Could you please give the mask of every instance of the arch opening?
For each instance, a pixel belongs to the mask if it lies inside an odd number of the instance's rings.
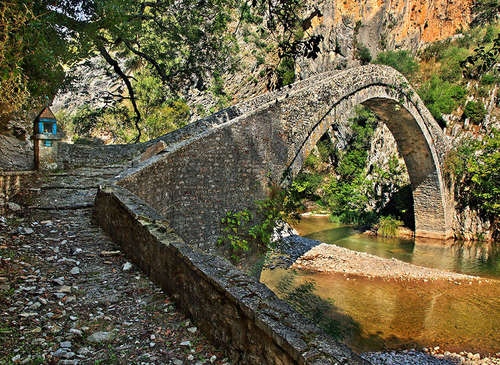
[[[415,236],[424,238],[447,239],[451,234],[446,214],[446,202],[443,182],[441,172],[440,162],[424,117],[420,112],[417,105],[413,104],[406,99],[406,103],[401,104],[401,96],[383,86],[375,85],[341,100],[331,107],[328,111],[312,129],[290,165],[289,172],[292,180],[300,170],[306,158],[323,135],[333,126],[348,119],[356,105],[363,105],[375,113],[379,119],[383,121],[394,137],[399,152],[404,160],[408,171],[413,199]]]

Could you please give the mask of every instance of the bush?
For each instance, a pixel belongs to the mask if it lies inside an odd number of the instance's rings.
[[[468,206],[473,209],[477,210],[483,218],[489,219],[497,236],[499,232],[500,202],[500,131],[495,129],[481,141],[473,139],[465,139],[452,151],[448,155],[446,159],[446,172],[450,175],[454,177],[455,193],[455,198],[459,209],[463,209]]]
[[[297,214],[295,213],[298,209],[296,202],[288,195],[286,191],[275,185],[271,185],[268,198],[261,200],[255,202],[255,206],[251,211],[247,209],[234,212],[227,212],[225,217],[221,219],[223,233],[218,239],[216,243],[231,248],[232,258],[235,262],[239,261],[240,256],[243,252],[253,248],[265,252],[271,248],[273,243],[271,239],[275,229],[279,222],[288,222],[297,219]]]
[[[452,46],[447,49],[443,52],[442,61],[441,59],[442,65],[440,69],[440,76],[443,80],[452,82],[460,80],[462,77],[462,67],[460,64],[470,53],[467,49],[460,47]]]
[[[391,216],[387,216],[385,217],[383,216],[379,219],[377,231],[377,235],[384,237],[396,237],[397,235],[398,228],[403,225],[403,222],[394,218]]]
[[[419,65],[417,61],[409,51],[404,50],[400,51],[388,51],[379,53],[377,57],[374,62],[376,64],[382,64],[390,66],[394,68],[400,72],[407,77],[413,76],[412,75],[419,70]]]
[[[447,40],[438,41],[430,43],[420,54],[421,59],[425,61],[429,61],[432,59],[434,59],[438,60],[442,58],[444,51],[448,48],[450,44],[450,39],[445,39]]]
[[[284,57],[280,62],[277,70],[278,82],[278,87],[285,86],[291,84],[295,81],[295,61],[290,57]]]
[[[372,58],[372,57],[369,50],[365,45],[358,43],[357,46],[356,50],[357,52],[357,56],[363,65],[365,65],[371,62]]]
[[[469,119],[469,121],[477,125],[478,125],[483,121],[485,116],[486,116],[486,111],[483,104],[480,102],[469,101],[466,105],[462,116],[463,119]]]
[[[316,192],[322,181],[322,176],[318,174],[314,173],[301,172],[297,176],[293,181],[291,186],[289,189],[289,195],[292,199],[298,203],[304,199],[314,200],[318,199]]]
[[[482,85],[492,85],[499,82],[499,78],[495,75],[489,73],[483,75],[480,81]]]
[[[439,76],[434,76],[420,88],[418,92],[423,101],[433,116],[442,128],[446,127],[446,123],[442,116],[444,114],[450,114],[463,100],[466,94],[466,90],[459,85],[455,85],[447,81],[443,81]]]

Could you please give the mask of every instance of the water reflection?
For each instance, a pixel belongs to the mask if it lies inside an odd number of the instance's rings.
[[[500,286],[498,281],[457,285],[446,281],[436,282],[404,282],[346,277],[340,274],[322,273],[310,274],[302,273],[296,276],[296,286],[308,280],[314,280],[317,288],[316,292],[320,297],[332,299],[336,309],[333,314],[343,327],[349,329],[345,334],[345,342],[358,351],[365,351],[419,347],[438,346],[451,351],[466,351],[486,353],[495,353],[500,351],[500,301]],[[274,290],[281,277],[286,274],[286,269],[264,270],[260,280]]]
[[[357,233],[352,227],[329,222],[327,217],[304,217],[294,227],[302,236],[327,243],[333,243],[339,246],[358,251],[365,252],[385,258],[394,258],[417,265],[442,269],[463,273],[491,277],[500,277],[500,250],[496,243],[483,242],[440,241],[419,239],[415,240],[394,238],[385,238],[369,236]]]

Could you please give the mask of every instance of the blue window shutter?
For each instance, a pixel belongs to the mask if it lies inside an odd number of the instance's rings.
[[[44,132],[44,127],[43,122],[39,122],[38,127],[38,133],[41,134]]]
[[[53,135],[57,134],[57,124],[54,122],[52,125],[52,134],[55,134]]]

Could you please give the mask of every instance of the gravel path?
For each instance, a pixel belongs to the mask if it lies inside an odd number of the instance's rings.
[[[91,223],[91,208],[81,208],[92,205],[94,192],[100,171],[94,172],[87,169],[58,177],[50,175],[30,202],[31,208],[0,216],[0,317],[0,364],[182,364],[224,364],[230,362],[223,353],[209,343],[195,326],[177,310],[171,299],[166,295],[132,264],[128,262],[117,246],[104,235],[100,228]],[[75,189],[68,189],[75,181],[84,182]],[[60,209],[70,206],[70,210]]]

